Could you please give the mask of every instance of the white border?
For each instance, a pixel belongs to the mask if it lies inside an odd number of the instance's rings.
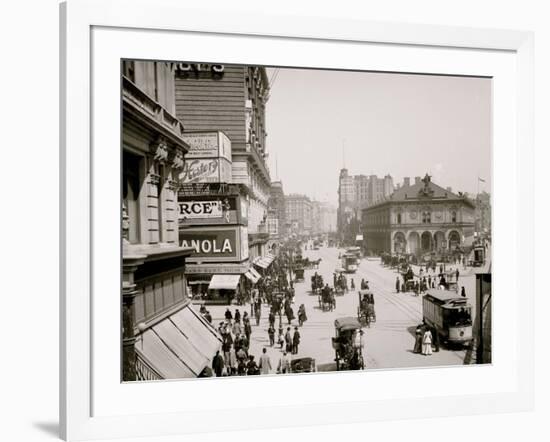
[[[61,185],[61,236],[61,290],[61,426],[64,438],[77,439],[126,436],[160,435],[197,431],[214,431],[243,428],[245,424],[236,417],[237,410],[216,410],[215,417],[199,408],[209,409],[209,401],[200,402],[200,395],[192,395],[196,411],[181,413],[186,407],[167,408],[160,414],[135,416],[144,409],[121,407],[129,414],[121,415],[94,401],[94,418],[91,409],[90,308],[90,214],[90,56],[90,27],[94,25],[157,29],[176,29],[197,31],[321,38],[329,45],[334,40],[362,42],[405,43],[423,46],[478,48],[516,50],[517,78],[514,83],[518,100],[514,109],[516,134],[508,160],[516,165],[510,185],[514,232],[522,232],[521,242],[517,233],[511,254],[519,259],[511,265],[511,273],[522,275],[521,303],[516,301],[517,313],[512,329],[517,329],[518,353],[514,355],[510,374],[515,380],[505,390],[488,387],[483,394],[464,395],[462,390],[455,392],[453,398],[439,397],[423,400],[423,392],[401,389],[399,396],[392,392],[378,400],[350,403],[350,392],[358,391],[354,374],[338,375],[338,389],[324,405],[322,398],[311,396],[306,413],[303,400],[278,408],[268,401],[245,404],[258,407],[247,411],[246,428],[258,428],[276,425],[271,413],[280,413],[277,421],[289,426],[385,419],[527,409],[531,407],[533,390],[532,267],[533,228],[532,129],[532,37],[529,33],[478,30],[291,17],[243,16],[223,11],[218,14],[196,12],[169,1],[140,4],[140,17],[128,16],[128,3],[121,1],[72,1],[62,6],[62,71],[65,90],[61,98],[62,126]],[[160,390],[148,392],[163,395],[167,400],[175,389],[183,387],[187,397],[199,382],[169,382],[156,384]],[[266,389],[280,387],[280,378],[249,380],[239,384],[237,388]],[[457,374],[451,369],[406,371],[412,385],[427,372],[433,377]],[[316,392],[319,376],[285,378],[288,389],[305,383]],[[94,372],[94,395],[105,377]],[[134,406],[153,384],[140,386]],[[180,33],[157,33],[156,38],[177,38]],[[486,367],[472,367],[459,372],[483,373]],[[384,52],[397,47],[372,45]],[[98,140],[94,138],[94,162],[98,154],[95,150]],[[322,384],[335,375],[323,375]],[[154,57],[164,58],[157,48]],[[98,190],[94,180],[94,200]],[[394,372],[383,372],[395,379]],[[495,127],[495,142],[499,134]],[[205,385],[217,383],[206,381]]]

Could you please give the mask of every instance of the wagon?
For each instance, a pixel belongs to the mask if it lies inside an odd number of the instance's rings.
[[[335,360],[337,370],[358,370],[365,368],[363,350],[363,346],[356,344],[359,334],[362,334],[362,324],[356,317],[343,317],[335,320],[335,337],[332,338],[332,346],[335,351]],[[362,342],[362,336],[358,339]]]

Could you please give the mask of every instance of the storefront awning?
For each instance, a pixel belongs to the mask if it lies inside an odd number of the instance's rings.
[[[247,279],[249,279],[252,283],[256,284],[259,279],[260,278],[256,276],[250,271],[248,271],[244,274]]]
[[[141,334],[141,338],[136,343],[136,350],[142,353],[160,375],[166,379],[197,377],[205,367],[210,366],[215,353],[221,346],[221,340],[215,329],[188,305],[174,314],[149,328]]]
[[[216,274],[212,276],[209,286],[209,289],[227,289],[234,290],[236,289],[240,279],[240,275],[228,275]]]
[[[252,267],[249,267],[251,268],[247,271],[256,277],[258,279],[262,278],[261,277],[260,273],[258,273],[258,271]]]
[[[269,267],[275,258],[273,255],[267,255],[265,256],[256,258],[253,263],[261,268],[266,269]]]

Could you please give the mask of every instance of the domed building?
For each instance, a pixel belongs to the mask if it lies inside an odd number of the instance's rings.
[[[475,223],[475,203],[462,193],[455,194],[448,188],[444,188],[432,182],[430,177],[427,173],[424,178],[416,177],[414,184],[410,184],[410,180],[406,177],[403,185],[395,191],[384,201],[362,210],[362,227],[368,251],[376,253],[408,254],[419,255],[432,252],[440,253],[456,251],[473,243]]]

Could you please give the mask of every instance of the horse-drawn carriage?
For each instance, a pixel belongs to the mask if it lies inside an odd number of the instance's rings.
[[[323,288],[324,284],[322,276],[316,273],[311,277],[311,292],[314,294],[318,294]]]
[[[295,276],[294,281],[297,282],[303,282],[304,280],[304,268],[300,266],[295,268],[294,267],[294,272]]]
[[[360,322],[368,327],[370,327],[371,322],[376,322],[376,315],[374,305],[374,296],[372,292],[368,290],[361,290],[358,292],[359,302],[357,312],[357,317]]]
[[[348,290],[347,281],[346,277],[344,273],[346,271],[342,268],[339,268],[334,271],[334,290],[336,295],[340,296],[345,294]]]
[[[333,311],[336,306],[336,303],[334,294],[334,290],[328,287],[324,287],[319,293],[319,306],[322,311]]]
[[[357,370],[365,368],[363,350],[363,337],[362,324],[357,318],[351,317],[343,317],[335,320],[335,337],[332,338],[332,344],[335,354],[336,370]]]

